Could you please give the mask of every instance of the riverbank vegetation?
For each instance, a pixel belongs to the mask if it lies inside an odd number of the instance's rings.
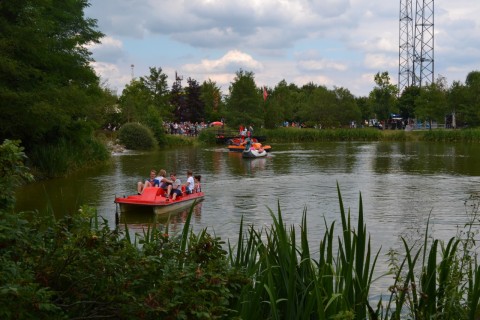
[[[338,185],[339,223],[326,221],[320,243],[310,243],[308,231],[308,212],[304,212],[300,226],[285,226],[280,208],[270,212],[273,224],[260,230],[240,223],[237,238],[222,240],[203,230],[196,234],[190,229],[191,209],[181,233],[169,235],[168,224],[145,226],[142,233],[132,236],[127,225],[118,225],[113,230],[95,209],[84,206],[75,214],[56,220],[53,214],[42,215],[37,212],[14,212],[15,189],[21,181],[32,179],[29,170],[23,164],[25,154],[17,142],[8,141],[0,147],[0,160],[3,170],[0,180],[0,312],[1,319],[63,319],[67,318],[172,319],[292,319],[477,319],[480,295],[480,269],[477,258],[478,197],[472,197],[468,203],[470,222],[453,238],[447,241],[431,238],[427,232],[422,243],[409,243],[403,238],[403,252],[389,251],[390,273],[379,276],[391,278],[391,284],[383,288],[381,300],[371,300],[371,288],[377,276],[375,269],[378,257],[387,253],[370,249],[376,238],[370,237],[364,217],[361,195],[358,213],[352,213],[344,206]]]

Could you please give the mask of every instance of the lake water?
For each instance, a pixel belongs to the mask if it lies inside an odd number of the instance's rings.
[[[96,207],[113,228],[117,221],[126,222],[132,232],[140,232],[150,222],[158,217],[141,213],[117,217],[114,197],[135,193],[137,181],[146,179],[151,168],[175,171],[184,183],[187,169],[202,175],[202,188],[206,195],[192,220],[194,230],[207,229],[223,239],[237,240],[240,219],[260,229],[271,224],[269,208],[276,212],[279,204],[287,225],[299,226],[303,211],[307,210],[309,237],[314,252],[323,236],[325,220],[329,224],[334,221],[340,224],[337,182],[341,191],[345,207],[350,208],[353,222],[358,215],[360,193],[362,198],[366,225],[375,250],[381,249],[377,270],[382,273],[387,267],[387,250],[401,248],[400,236],[412,243],[422,238],[430,214],[430,233],[437,238],[447,240],[466,224],[472,208],[469,198],[478,194],[480,178],[480,145],[415,142],[336,142],[328,143],[272,144],[273,151],[265,158],[248,160],[242,158],[240,153],[230,152],[222,146],[171,148],[149,153],[128,152],[113,156],[111,164],[82,171],[66,179],[58,179],[32,184],[18,191],[17,209],[24,210],[52,208],[57,216],[77,212],[79,204],[88,204]],[[171,231],[181,230],[186,213],[180,213],[171,217]]]

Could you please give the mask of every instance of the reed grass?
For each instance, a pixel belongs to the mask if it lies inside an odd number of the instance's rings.
[[[106,161],[109,159],[109,153],[103,142],[92,137],[88,142],[77,144],[61,140],[57,144],[39,146],[35,148],[29,153],[29,157],[33,165],[33,169],[36,173],[36,176],[51,178],[64,176],[71,172],[80,168]]]
[[[429,231],[429,217],[423,243],[411,245],[403,238],[404,251],[403,258],[392,258],[394,280],[390,296],[385,302],[380,300],[376,306],[370,305],[369,296],[371,285],[374,280],[374,271],[380,251],[372,252],[371,245],[364,220],[363,207],[361,195],[356,227],[352,225],[350,211],[344,208],[340,190],[337,183],[340,210],[341,230],[337,236],[335,232],[335,221],[329,225],[325,222],[325,232],[319,244],[318,259],[312,256],[307,231],[306,209],[303,213],[299,231],[293,226],[287,228],[283,220],[280,206],[276,213],[269,209],[273,221],[271,227],[256,230],[251,226],[245,230],[243,218],[240,224],[239,235],[236,246],[228,245],[230,266],[244,270],[253,282],[243,287],[237,308],[240,318],[249,319],[413,319],[478,319],[480,314],[480,268],[477,261],[474,226],[479,222],[475,213],[463,236],[454,237],[446,242],[431,238]]]
[[[382,132],[376,129],[327,129],[321,130],[315,129],[285,128],[284,127],[271,130],[263,130],[262,132],[268,137],[268,141],[277,142],[299,142],[332,141],[376,141],[381,140]]]
[[[320,129],[300,128],[285,128],[283,127],[274,129],[262,129],[261,134],[267,136],[268,141],[275,142],[305,142],[328,141],[425,141],[448,142],[480,142],[480,129],[466,129],[450,130],[443,129],[415,131],[395,130],[381,130],[370,128],[342,129]]]
[[[334,239],[335,222],[331,224],[319,245],[319,259],[312,258],[307,231],[306,209],[303,213],[299,237],[294,227],[287,228],[283,221],[280,207],[275,215],[270,209],[273,225],[269,228],[255,232],[251,226],[245,235],[243,231],[243,220],[240,227],[240,234],[236,248],[229,246],[230,263],[234,266],[244,268],[254,281],[250,285],[243,288],[241,303],[238,307],[241,318],[250,319],[270,318],[275,319],[366,319],[369,313],[368,298],[374,267],[379,253],[372,255],[369,239],[363,219],[363,208],[358,211],[358,224],[356,230],[351,223],[350,212],[344,209],[339,188],[337,184],[339,198],[342,229],[337,244]],[[339,247],[337,254],[333,252],[335,245]]]

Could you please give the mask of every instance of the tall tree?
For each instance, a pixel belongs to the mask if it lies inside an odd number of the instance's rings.
[[[189,78],[187,79],[188,85],[185,89],[186,93],[187,105],[187,109],[186,111],[188,115],[187,120],[194,123],[203,121],[205,117],[205,105],[201,98],[201,88],[198,82],[195,79]]]
[[[472,71],[467,75],[465,83],[467,90],[468,104],[469,112],[471,116],[468,121],[470,125],[476,126],[480,125],[480,71]]]
[[[410,86],[405,88],[400,97],[398,100],[399,104],[399,112],[402,118],[405,119],[414,118],[415,116],[415,100],[420,94],[420,88],[416,86]]]
[[[225,117],[224,110],[224,102],[222,98],[221,90],[216,83],[209,79],[208,81],[204,81],[201,87],[201,100],[203,101],[205,109],[205,121],[217,121]]]
[[[430,125],[429,128],[432,129],[432,122],[434,121],[443,122],[448,111],[447,107],[447,103],[445,91],[443,89],[441,84],[434,82],[425,87],[420,88],[420,94],[415,101],[415,114],[417,118],[424,121],[428,121]]]
[[[339,87],[341,88],[335,88],[332,92],[335,94],[337,102],[337,111],[339,123],[344,126],[349,124],[353,121],[357,123],[361,123],[362,118],[362,114],[360,109],[357,104],[354,96],[348,89]]]
[[[236,72],[236,76],[231,84],[229,88],[229,96],[227,100],[228,122],[234,125],[248,125],[252,124],[259,127],[263,124],[263,105],[262,90],[256,87],[254,76],[254,72],[247,72],[241,69]]]
[[[397,86],[390,83],[390,77],[388,72],[378,72],[374,78],[376,85],[369,95],[369,99],[372,106],[372,109],[378,119],[382,120],[386,120],[390,118],[390,114],[397,111],[396,100],[396,96],[398,92]]]
[[[150,104],[157,108],[161,116],[167,118],[171,117],[172,108],[170,104],[170,94],[167,81],[168,77],[163,71],[162,68],[151,67],[149,68],[150,74],[144,77],[140,77],[139,81],[143,85],[145,90],[149,93],[150,99],[149,105]]]
[[[0,139],[10,138],[22,140],[27,149],[38,144],[53,143],[59,139],[79,139],[79,131],[87,133],[97,124],[92,122],[99,107],[95,100],[104,93],[100,88],[99,80],[90,65],[91,53],[86,49],[87,44],[98,43],[103,34],[96,30],[96,20],[85,18],[83,10],[90,5],[87,0],[70,0],[66,1],[56,0],[45,1],[29,0],[1,0],[0,6]],[[88,130],[78,130],[81,126]]]
[[[187,107],[187,103],[185,93],[180,81],[175,81],[172,86],[170,94],[170,102],[173,108],[173,120],[177,122],[183,122],[188,120],[185,113]]]

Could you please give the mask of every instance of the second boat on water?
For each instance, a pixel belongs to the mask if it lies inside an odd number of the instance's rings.
[[[233,138],[235,139],[230,139],[229,138],[227,147],[230,151],[237,152],[242,152],[245,150],[245,146],[247,142],[247,139],[237,138]],[[251,144],[256,148],[263,148],[266,152],[270,152],[271,150],[271,146],[269,145],[264,145],[264,146],[255,138],[251,138]]]
[[[245,140],[245,144],[244,149],[242,155],[243,158],[252,158],[265,157],[267,154],[267,150],[259,143],[253,143],[251,139],[250,138],[246,138]]]

